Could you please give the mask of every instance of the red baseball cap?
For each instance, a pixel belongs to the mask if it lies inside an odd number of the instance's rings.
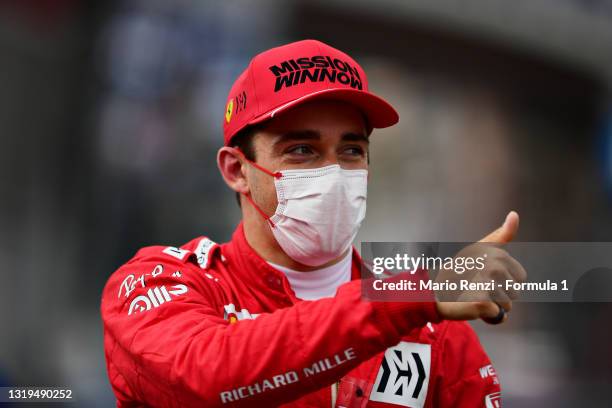
[[[228,95],[223,123],[225,145],[230,145],[232,138],[241,130],[247,126],[263,122],[298,104],[315,99],[331,99],[349,102],[359,108],[366,117],[371,128],[384,128],[396,124],[400,118],[392,106],[381,98],[369,92],[366,74],[359,64],[348,55],[328,45],[316,40],[303,40],[267,50],[255,56],[233,85]]]

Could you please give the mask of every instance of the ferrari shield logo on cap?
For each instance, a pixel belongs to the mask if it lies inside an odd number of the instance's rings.
[[[227,105],[226,109],[225,118],[227,123],[229,123],[230,122],[233,110],[233,99],[230,99]]]

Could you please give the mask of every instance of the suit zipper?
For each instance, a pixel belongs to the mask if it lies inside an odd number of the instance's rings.
[[[337,399],[338,390],[339,386],[339,382],[336,382],[331,385],[331,407],[334,408],[335,408]]]

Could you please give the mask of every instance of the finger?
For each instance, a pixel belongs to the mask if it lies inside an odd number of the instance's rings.
[[[495,310],[497,314],[493,315],[489,314],[485,316],[481,316],[481,319],[487,323],[495,325],[505,322],[508,318],[508,314],[506,310],[501,304],[497,304],[489,301],[487,307],[490,311]]]
[[[507,295],[509,298],[510,299],[514,301],[520,297],[520,293],[511,286],[505,287],[505,284],[504,286],[504,290]]]
[[[500,313],[500,306],[494,302],[490,301],[485,302],[479,302],[478,306],[479,312],[479,317],[485,321],[495,319]]]
[[[503,258],[503,262],[507,265],[512,280],[516,282],[526,282],[527,278],[527,273],[523,266],[514,258],[508,255],[508,256]]]
[[[495,288],[495,293],[504,293],[508,297],[501,300],[513,300],[519,298],[519,292],[514,289],[511,285],[506,285],[506,281],[516,281],[517,278],[512,274],[511,267],[515,269],[515,265],[511,266],[506,262],[502,260],[497,268],[491,270],[489,274],[488,279],[494,280]],[[497,301],[497,297],[493,299]],[[507,311],[511,310],[508,307]]]
[[[505,243],[512,241],[517,233],[519,225],[519,218],[518,214],[514,211],[510,211],[501,227],[492,232],[479,241],[482,242]]]
[[[491,300],[500,306],[504,308],[506,312],[510,312],[512,309],[512,301],[509,294],[507,294],[504,290],[500,288],[496,288],[496,289],[491,295]]]

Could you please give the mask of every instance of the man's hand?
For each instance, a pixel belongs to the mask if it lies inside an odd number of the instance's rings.
[[[476,297],[474,292],[463,294],[471,300],[477,297],[483,300],[473,301],[461,301],[461,295],[457,301],[450,302],[446,301],[437,301],[437,308],[438,312],[442,318],[450,320],[470,320],[478,318],[487,319],[493,319],[501,312],[498,304],[504,308],[507,313],[512,309],[512,300],[518,296],[515,292],[504,292],[498,290],[494,292],[481,292]],[[472,281],[478,281],[485,282],[493,280],[500,282],[510,279],[519,282],[525,282],[527,274],[523,267],[503,249],[488,245],[478,247],[481,253],[484,247],[487,258],[484,270],[480,271]],[[481,243],[493,243],[502,244],[510,242],[517,233],[519,225],[519,215],[512,210],[507,216],[502,226],[495,230],[479,241]],[[464,250],[472,250],[480,244],[474,244]],[[509,317],[506,313],[503,322]],[[462,279],[467,278],[462,275]]]

